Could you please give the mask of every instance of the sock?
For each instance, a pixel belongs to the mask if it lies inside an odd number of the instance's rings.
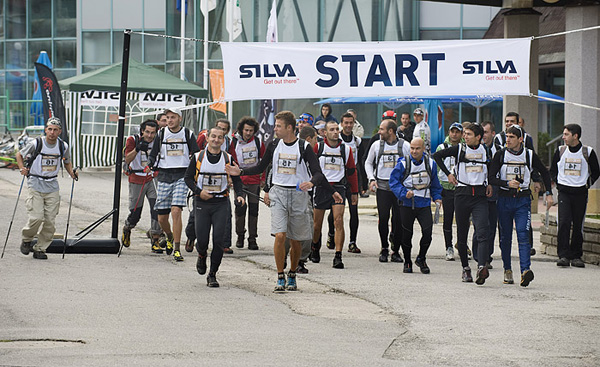
[[[342,256],[342,252],[340,251],[336,251],[335,253],[335,257],[337,258],[341,258]]]

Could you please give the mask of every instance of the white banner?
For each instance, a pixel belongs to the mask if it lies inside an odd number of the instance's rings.
[[[88,90],[90,91],[81,92],[80,105],[94,106],[115,107],[119,107],[119,100],[120,92],[112,92],[102,91]]]
[[[530,38],[508,39],[389,42],[333,43],[221,43],[225,78],[225,100],[231,100],[315,98],[334,97],[488,95],[529,95],[529,78]]]
[[[158,109],[175,108],[180,108],[186,105],[185,95],[175,95],[167,93],[140,93],[139,98],[139,108],[154,108]]]

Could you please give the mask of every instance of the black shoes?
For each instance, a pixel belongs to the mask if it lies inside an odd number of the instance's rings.
[[[475,283],[479,285],[483,285],[485,282],[485,278],[486,280],[489,276],[489,273],[488,268],[484,265],[478,267],[477,274],[476,278]]]
[[[43,260],[49,259],[48,258],[45,252],[41,251],[35,251],[34,249],[33,254],[33,258]]]
[[[186,241],[185,248],[186,252],[190,253],[193,252],[195,241],[194,239],[189,239],[189,237]]]
[[[319,240],[319,243],[312,243],[311,248],[311,252],[309,256],[309,259],[314,263],[319,263],[321,258],[320,257],[320,250],[321,244]]]
[[[34,250],[33,249],[31,243],[32,242],[28,242],[22,241],[20,248],[21,253],[25,255],[29,255],[30,252]]]
[[[206,258],[208,256],[204,255],[199,255],[197,261],[196,266],[197,270],[200,275],[204,275],[206,273],[207,269]]]
[[[570,261],[567,259],[563,257],[561,259],[560,257],[556,264],[560,267],[569,267],[570,265]]]
[[[225,255],[226,254],[232,254],[235,252],[229,247],[225,247],[223,251]]]
[[[462,282],[473,282],[473,276],[472,278],[471,268],[467,266],[468,267],[464,267],[462,273]]]
[[[326,243],[327,248],[332,250],[335,249],[335,237],[330,234],[328,236],[327,245]]]
[[[523,272],[521,278],[520,286],[525,287],[527,287],[534,278],[534,274],[532,270],[528,269]]]
[[[343,264],[341,255],[339,256],[336,255],[333,260],[333,268],[340,269],[344,269],[344,264]]]
[[[250,239],[248,243],[248,249],[251,250],[258,250],[259,248],[255,239]]]
[[[417,257],[416,261],[415,259],[415,263],[420,269],[421,273],[425,274],[429,274],[430,273],[430,269],[427,264],[425,260],[426,259],[421,259]]]
[[[209,274],[207,277],[207,286],[215,288],[220,286],[216,278],[216,274],[210,273]]]
[[[403,261],[402,257],[401,256],[398,252],[392,252],[391,258],[390,261],[393,262],[398,263],[402,263]]]
[[[242,236],[238,236],[238,238],[236,242],[236,247],[239,248],[243,248],[244,246],[244,237]]]
[[[581,258],[579,258],[571,260],[571,266],[580,268],[584,268],[585,267],[585,263],[583,262]]]
[[[388,262],[389,250],[386,248],[382,248],[379,258],[379,262]]]
[[[300,260],[298,264],[298,266],[296,270],[296,273],[302,274],[306,274],[310,271],[305,267],[305,261]]]
[[[405,263],[404,261],[403,272],[404,273],[412,273],[413,271],[412,266],[412,262],[408,260]]]

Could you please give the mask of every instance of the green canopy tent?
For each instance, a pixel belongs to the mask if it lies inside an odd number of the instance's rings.
[[[94,167],[113,166],[115,162],[119,92],[121,87],[121,62],[83,74],[59,81],[65,103],[67,126],[70,136],[74,164],[83,167]],[[205,102],[208,96],[207,90],[188,82],[179,79],[156,68],[131,59],[129,65],[127,104],[127,115],[132,117],[126,120],[126,136],[137,132],[139,124],[146,119],[155,117],[156,112],[168,107],[196,105]],[[184,125],[194,129],[198,128],[199,116],[203,116],[203,111],[200,107],[183,111]]]

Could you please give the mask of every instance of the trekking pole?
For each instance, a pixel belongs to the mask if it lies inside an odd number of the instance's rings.
[[[20,197],[25,177],[23,175],[19,190],[17,199],[9,226],[5,242],[0,259],[3,258],[9,237],[10,232],[14,219],[16,212],[17,207]]]
[[[243,192],[251,196],[258,198],[258,200],[264,203],[264,199],[261,196],[254,193],[245,189],[243,189]]]
[[[435,203],[436,207],[433,223],[435,224],[439,224],[440,212],[440,206],[437,202]]]
[[[543,198],[543,202],[546,207],[545,218],[545,229],[548,230],[549,224],[549,208],[547,205],[546,193],[545,195],[544,193]]]
[[[62,259],[64,259],[66,251],[67,244],[68,232],[70,220],[71,211],[72,203],[74,188],[74,183],[76,180],[74,177],[72,180],[72,184],[70,197],[68,215],[66,226],[66,230],[64,240]],[[77,167],[75,167],[73,171],[74,175],[76,173],[77,169]]]
[[[141,199],[143,192],[144,194],[144,189],[146,182],[147,181],[144,181],[140,190],[140,194],[139,194],[135,204],[134,208],[132,212],[135,212],[139,203],[140,197]],[[118,257],[120,257],[123,247],[124,246],[123,241],[121,241],[121,245],[118,253]]]

